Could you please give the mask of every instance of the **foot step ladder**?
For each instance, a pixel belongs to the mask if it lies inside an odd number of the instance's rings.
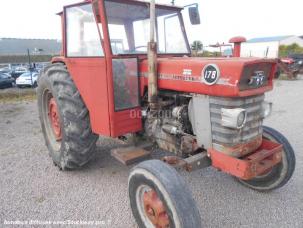
[[[138,163],[145,160],[150,158],[151,152],[146,150],[141,147],[137,147],[131,146],[133,147],[125,147],[113,149],[111,151],[111,156],[113,157],[123,164],[128,166],[134,164],[134,163]]]

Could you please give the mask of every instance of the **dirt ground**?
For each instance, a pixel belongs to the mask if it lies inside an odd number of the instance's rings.
[[[18,102],[19,101],[29,101],[34,100],[36,96],[36,92],[34,88],[25,88],[19,89],[21,88],[13,87],[15,88],[1,89],[0,90],[0,103],[9,103],[14,101]]]
[[[136,227],[128,202],[127,185],[127,180],[130,167],[125,167],[114,160],[110,155],[110,149],[120,145],[115,140],[100,138],[98,145],[96,158],[81,170],[70,172],[61,172],[53,164],[46,149],[38,120],[36,101],[0,103],[0,228],[5,223],[15,222],[38,224],[52,222],[62,223],[65,228],[67,223],[99,222],[99,227],[108,227],[127,228]],[[297,158],[297,166],[292,180],[284,187],[270,193],[260,193],[246,188],[229,176],[209,168],[191,173],[181,173],[190,187],[197,202],[205,227],[303,227],[303,139],[303,80],[296,81],[276,81],[275,90],[267,95],[267,100],[274,102],[274,113],[264,124],[275,128],[287,136],[295,150]],[[74,227],[87,227],[82,225]]]

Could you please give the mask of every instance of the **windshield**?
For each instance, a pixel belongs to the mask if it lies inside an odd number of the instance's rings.
[[[113,0],[106,0],[105,4],[107,16],[110,39],[113,54],[138,54],[147,53],[147,44],[149,40],[150,31],[149,33],[150,21],[149,4],[145,3],[135,3],[117,2]],[[169,8],[162,8],[157,5],[156,14],[156,38],[158,45],[158,54],[182,54],[189,53],[188,44],[181,26],[181,15],[179,9]]]

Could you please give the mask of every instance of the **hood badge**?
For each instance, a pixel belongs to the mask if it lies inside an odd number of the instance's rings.
[[[213,85],[216,84],[220,77],[220,72],[219,67],[215,64],[208,64],[203,68],[202,75],[202,80],[205,84],[209,85]]]
[[[265,73],[264,71],[255,71],[253,76],[249,79],[248,85],[258,87],[264,85],[265,81],[266,78]]]
[[[187,76],[191,76],[192,74],[192,70],[190,69],[183,69],[183,75]]]

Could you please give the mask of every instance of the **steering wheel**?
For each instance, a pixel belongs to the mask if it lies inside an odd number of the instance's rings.
[[[147,50],[148,46],[144,45],[141,46],[139,46],[135,47],[135,51],[136,50],[140,48],[146,48]]]

